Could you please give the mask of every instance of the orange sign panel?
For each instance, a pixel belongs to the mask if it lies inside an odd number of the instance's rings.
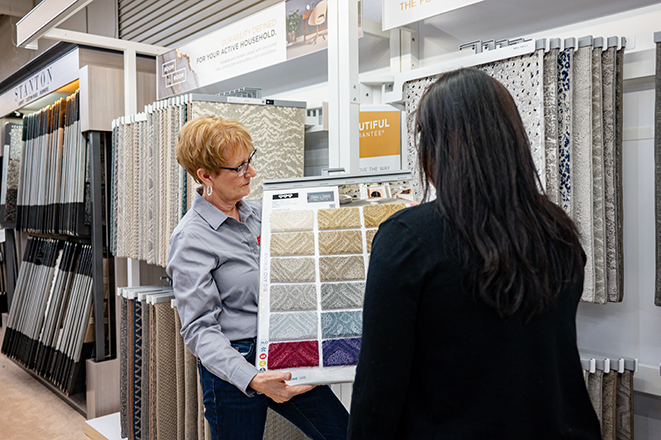
[[[359,113],[360,158],[364,158],[396,155],[400,154],[400,111],[366,111]]]

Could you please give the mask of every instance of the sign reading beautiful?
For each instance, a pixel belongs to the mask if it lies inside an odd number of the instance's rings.
[[[359,115],[359,126],[360,150],[359,173],[368,173],[398,170],[401,168],[400,163],[400,114],[399,110],[389,111],[378,111],[362,109]]]
[[[222,28],[188,44],[158,56],[158,100],[173,95],[209,85],[230,78],[282,62],[286,60],[285,1]]]
[[[383,0],[382,11],[382,28],[384,31],[405,25],[470,5],[485,0]]]

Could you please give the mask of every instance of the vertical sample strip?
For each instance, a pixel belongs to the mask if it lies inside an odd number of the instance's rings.
[[[322,342],[323,364],[325,366],[335,366],[356,365],[358,361],[358,356],[361,342],[361,338],[352,338],[348,339],[337,339],[325,340]]]
[[[317,309],[317,296],[315,284],[275,284],[270,286],[270,311],[304,311]]]
[[[544,89],[544,115],[545,141],[546,177],[546,194],[551,201],[557,204],[559,203],[559,184],[558,161],[558,63],[559,49],[551,49],[544,57],[543,77]]]
[[[573,115],[572,121],[573,127],[572,166],[572,189],[573,195],[572,218],[577,226],[586,255],[585,274],[582,301],[594,302],[595,298],[594,232],[593,227],[593,201],[592,132],[592,46],[584,46],[575,51],[574,58]]]
[[[656,282],[655,305],[661,308],[661,42],[656,42],[656,66],[655,85],[656,89],[655,96],[655,144],[654,148],[655,162],[655,187],[656,233]],[[614,292],[609,292],[609,295],[614,295]]]
[[[558,137],[559,197],[559,204],[570,217],[572,216],[572,109],[573,107],[572,102],[573,58],[574,52],[572,48],[568,48],[559,54],[558,61]]]
[[[593,177],[592,186],[593,208],[593,217],[594,275],[595,273],[594,302],[605,305],[608,299],[606,290],[605,265],[605,238],[604,189],[603,156],[603,107],[602,84],[602,47],[594,47],[591,55],[592,65],[592,165]]]
[[[273,343],[269,344],[267,367],[269,370],[286,368],[313,367],[319,366],[319,348],[318,341],[305,341],[293,342]]]

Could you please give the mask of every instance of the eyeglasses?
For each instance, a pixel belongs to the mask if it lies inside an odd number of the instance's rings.
[[[248,170],[249,166],[253,163],[257,150],[255,149],[250,156],[247,162],[245,162],[236,167],[230,168],[232,167],[220,167],[220,169],[223,169],[235,171],[238,177],[243,177]]]

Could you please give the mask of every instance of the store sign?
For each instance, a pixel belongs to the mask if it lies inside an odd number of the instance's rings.
[[[478,3],[485,0],[383,0],[382,5],[382,28],[384,31],[399,27],[460,8],[473,4]]]
[[[360,150],[359,169],[360,173],[370,173],[400,170],[401,144],[401,132],[400,125],[401,115],[399,110],[366,110],[364,105],[359,114],[359,146]]]
[[[59,59],[35,73],[0,96],[0,116],[6,115],[72,82],[79,78],[79,64],[78,49],[75,49]]]
[[[164,98],[218,82],[285,61],[287,56],[287,37],[285,29],[285,1],[275,5],[220,29],[188,44],[158,56],[157,73],[158,99]]]

